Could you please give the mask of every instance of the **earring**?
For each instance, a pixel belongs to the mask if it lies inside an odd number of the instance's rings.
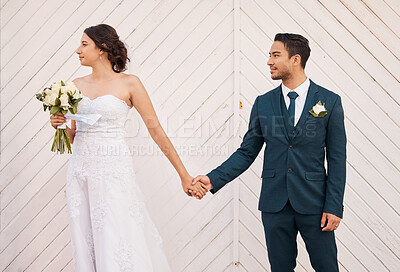
[[[100,60],[102,60],[102,55],[100,55]]]

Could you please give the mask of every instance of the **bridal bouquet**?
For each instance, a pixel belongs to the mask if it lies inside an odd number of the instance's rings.
[[[73,82],[69,82],[65,83],[62,81],[53,83],[50,87],[43,88],[45,89],[40,93],[36,94],[36,98],[43,103],[44,112],[48,109],[50,110],[50,114],[57,115],[57,113],[62,112],[64,115],[68,113],[68,111],[72,114],[76,114],[77,110],[77,105],[82,99],[82,95]],[[70,140],[66,128],[66,123],[57,127],[54,138],[52,146],[51,151],[56,152],[62,154],[68,149],[68,153],[72,153]]]

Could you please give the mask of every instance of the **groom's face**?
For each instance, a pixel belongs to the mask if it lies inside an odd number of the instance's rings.
[[[286,49],[283,42],[275,41],[272,45],[269,54],[269,59],[267,64],[270,68],[271,78],[274,80],[284,80],[290,77],[292,72],[292,62],[290,57],[289,59],[289,53]]]

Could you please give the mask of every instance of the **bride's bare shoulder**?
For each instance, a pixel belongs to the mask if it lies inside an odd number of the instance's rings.
[[[76,83],[74,84],[79,84],[81,82],[86,81],[86,80],[88,76],[87,74],[86,76],[78,77],[73,79],[72,82]]]
[[[129,83],[131,84],[134,83],[139,83],[140,81],[139,77],[137,75],[129,74],[122,73],[122,75],[124,79],[125,80]]]
[[[137,75],[129,74],[123,74],[123,76],[127,85],[129,89],[134,91],[135,90],[143,88],[143,85],[141,81]]]

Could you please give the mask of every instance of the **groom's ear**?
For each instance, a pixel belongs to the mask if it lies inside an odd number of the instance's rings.
[[[296,54],[292,56],[291,59],[292,63],[294,66],[298,66],[302,67],[301,64],[301,56],[298,54]]]

